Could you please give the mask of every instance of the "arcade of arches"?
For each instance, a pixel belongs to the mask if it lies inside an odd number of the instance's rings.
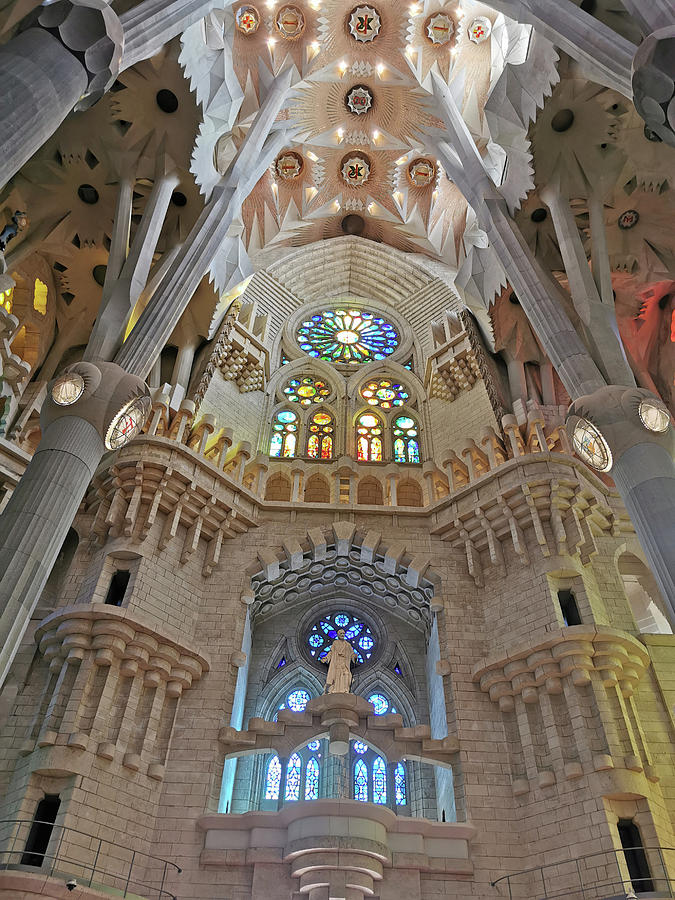
[[[376,0],[272,0],[213,4],[212,0],[12,0],[0,4],[0,838],[0,900],[130,895],[145,900],[512,900],[675,897],[675,470],[673,462],[675,395],[675,12],[666,0]]]

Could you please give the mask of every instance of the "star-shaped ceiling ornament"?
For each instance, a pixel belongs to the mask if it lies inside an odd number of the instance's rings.
[[[351,112],[357,115],[361,115],[370,110],[373,104],[373,96],[371,91],[366,87],[362,85],[358,85],[349,91],[346,98],[346,103]]]
[[[348,21],[350,33],[356,41],[365,43],[373,41],[379,33],[381,26],[381,19],[377,10],[373,6],[357,6],[351,13]]]
[[[447,15],[443,13],[438,13],[429,18],[425,24],[428,39],[434,44],[441,45],[448,43],[452,38],[454,31],[454,24],[451,18]]]

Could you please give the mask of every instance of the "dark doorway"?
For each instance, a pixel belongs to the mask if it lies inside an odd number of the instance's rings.
[[[44,798],[38,803],[22,856],[21,864],[40,867],[44,860],[60,805],[61,800],[58,794],[46,794]]]

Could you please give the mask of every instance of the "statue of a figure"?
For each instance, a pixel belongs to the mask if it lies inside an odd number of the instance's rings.
[[[342,628],[337,631],[337,639],[334,640],[328,653],[323,657],[322,662],[329,665],[326,682],[325,693],[349,693],[352,681],[351,665],[357,658],[351,644],[345,638],[345,632]]]
[[[11,216],[11,224],[7,224],[0,232],[0,252],[4,252],[9,242],[16,237],[18,233],[24,230],[28,224],[28,218],[26,213],[18,210]]]

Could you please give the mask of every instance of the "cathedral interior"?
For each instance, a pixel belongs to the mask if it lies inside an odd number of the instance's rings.
[[[675,204],[675,7],[672,0],[220,0],[0,0],[0,721],[0,900],[441,900],[630,900],[675,897]]]

